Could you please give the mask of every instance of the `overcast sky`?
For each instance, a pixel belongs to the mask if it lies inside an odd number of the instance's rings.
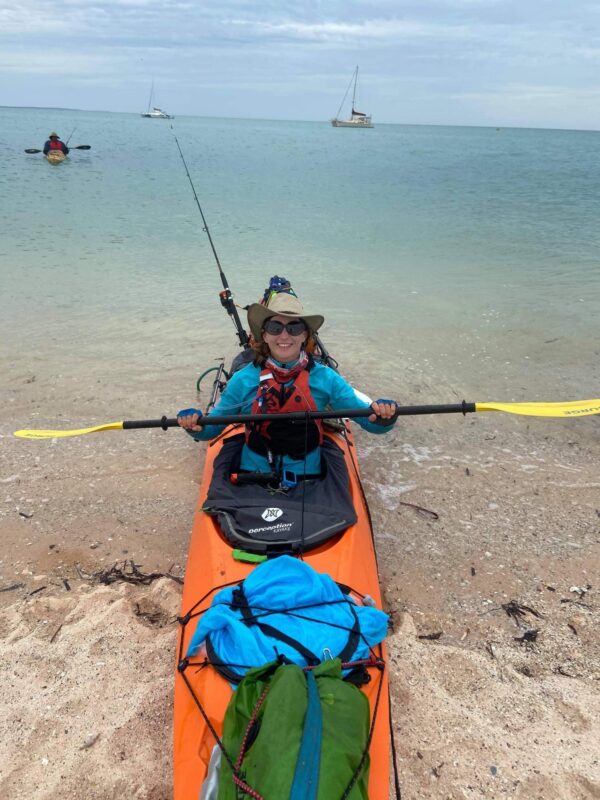
[[[360,64],[359,110],[373,114],[375,122],[600,129],[600,3],[596,0],[384,0],[354,1],[222,0],[195,3],[191,0],[0,0],[0,105],[41,106],[138,112],[146,108],[152,78],[156,87],[156,103],[172,114],[322,120],[335,116],[355,66]]]

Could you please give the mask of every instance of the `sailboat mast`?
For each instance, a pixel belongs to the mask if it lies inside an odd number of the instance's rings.
[[[356,128],[374,128],[371,116],[355,109],[358,86],[358,72],[359,68],[357,64],[354,70],[346,89],[342,102],[335,118],[330,120],[332,127]],[[345,119],[340,119],[340,113],[346,102],[351,86],[352,88],[352,99],[351,114],[349,118]]]
[[[147,113],[149,113],[150,112],[153,98],[154,88],[154,81],[152,78],[151,88],[149,97]]]

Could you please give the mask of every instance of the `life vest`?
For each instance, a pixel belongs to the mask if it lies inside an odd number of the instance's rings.
[[[302,459],[306,453],[310,452],[323,443],[323,426],[321,420],[303,419],[296,421],[286,420],[251,424],[246,426],[246,443],[249,448],[262,455],[287,455],[296,460]],[[289,385],[278,383],[269,369],[262,369],[260,376],[258,390],[251,410],[251,414],[272,413],[282,413],[304,411],[316,411],[317,407],[309,387],[309,365],[308,369],[303,369]]]
[[[58,140],[49,140],[50,142],[49,146],[49,150],[57,150],[64,151],[65,147],[65,146],[63,142]]]

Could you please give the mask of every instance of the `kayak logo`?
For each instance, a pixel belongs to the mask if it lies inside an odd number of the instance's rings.
[[[273,521],[277,519],[282,516],[283,512],[281,508],[272,507],[274,508],[266,508],[260,516],[266,521]]]

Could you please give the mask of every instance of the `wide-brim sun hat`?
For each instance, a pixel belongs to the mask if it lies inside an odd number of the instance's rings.
[[[48,137],[49,139],[54,138],[60,138],[59,135],[55,132],[51,132]]]
[[[251,304],[248,309],[248,322],[252,335],[257,342],[262,341],[262,329],[266,320],[274,316],[288,317],[292,319],[302,319],[312,335],[323,325],[324,319],[323,315],[310,315],[305,313],[303,305],[297,297],[285,292],[281,292],[274,295],[270,300],[268,306],[258,303]]]

